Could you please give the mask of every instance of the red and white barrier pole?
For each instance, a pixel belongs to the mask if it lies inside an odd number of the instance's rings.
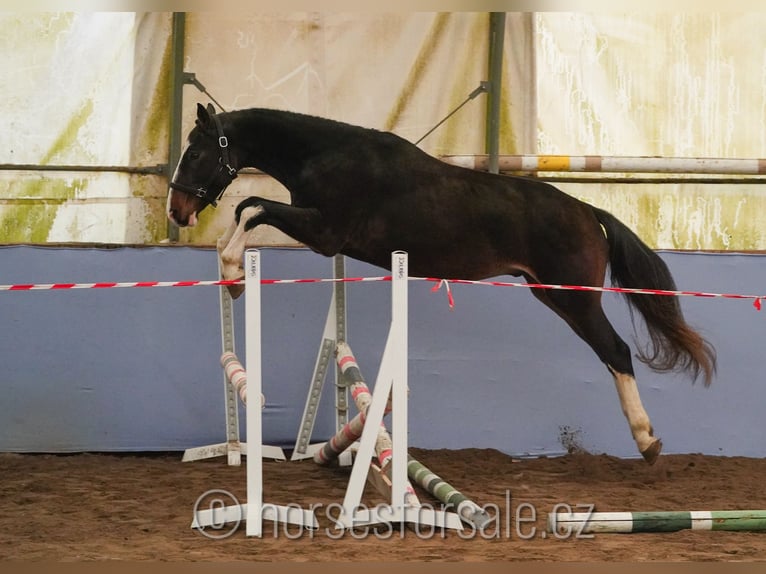
[[[243,404],[247,405],[247,376],[244,368],[236,356],[233,352],[225,352],[221,357],[221,364],[228,379],[238,393]],[[261,393],[261,408],[265,408],[265,397]]]

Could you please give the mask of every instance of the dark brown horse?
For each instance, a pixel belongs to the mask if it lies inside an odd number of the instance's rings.
[[[538,180],[485,173],[446,164],[396,135],[302,114],[266,109],[251,109],[219,114],[198,104],[197,121],[172,180],[168,200],[168,216],[179,226],[194,225],[202,209],[217,201],[242,167],[255,167],[281,182],[292,196],[290,205],[252,196],[237,205],[236,220],[221,241],[225,277],[242,276],[241,265],[247,233],[260,224],[271,225],[324,256],[344,255],[388,269],[392,251],[406,251],[412,276],[477,280],[509,274],[535,283],[602,286],[609,265],[613,285],[634,288],[675,290],[674,280],[662,259],[615,217]],[[614,377],[621,404],[640,453],[653,464],[661,450],[637,391],[629,346],[619,337],[603,312],[600,292],[532,289],[534,296],[560,316],[593,350]],[[701,374],[708,385],[715,371],[715,353],[711,345],[685,322],[677,297],[627,294],[628,303],[642,315],[650,338],[647,348],[638,350],[640,359],[657,371],[686,371],[694,380]]]

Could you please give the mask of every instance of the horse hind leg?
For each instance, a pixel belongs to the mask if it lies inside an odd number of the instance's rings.
[[[622,410],[629,424],[631,433],[642,456],[650,465],[655,463],[662,449],[661,440],[655,437],[649,417],[643,406],[638,390],[632,365],[630,348],[618,335],[604,313],[600,301],[600,294],[595,292],[548,292],[535,289],[532,293],[565,320],[570,326],[596,353],[613,376]]]
[[[643,457],[649,464],[654,464],[659,456],[662,448],[662,443],[660,439],[654,437],[652,427],[647,413],[642,405],[635,378],[632,373],[622,373],[615,370],[607,362],[607,367],[613,376],[623,412],[628,420],[632,434]]]

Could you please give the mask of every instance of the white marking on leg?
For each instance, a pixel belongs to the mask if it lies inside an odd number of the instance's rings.
[[[236,220],[232,220],[231,224],[229,226],[221,237],[219,237],[216,243],[216,248],[219,255],[219,261],[224,250],[230,241],[232,237],[238,226]]]
[[[225,247],[220,254],[221,271],[224,279],[239,279],[244,278],[243,259],[248,238],[255,228],[249,231],[245,231],[245,225],[249,219],[264,212],[263,206],[247,207],[242,211],[239,225],[232,231],[230,227],[222,238],[222,240],[229,234],[229,239]]]
[[[647,450],[657,439],[651,435],[652,432],[650,420],[642,404],[638,391],[636,382],[634,377],[630,375],[616,372],[610,369],[613,375],[622,409],[630,425],[631,432],[640,452]]]

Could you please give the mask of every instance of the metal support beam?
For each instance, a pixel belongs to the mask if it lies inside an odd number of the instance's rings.
[[[506,14],[502,12],[491,12],[490,17],[489,74],[489,89],[487,105],[486,136],[486,147],[489,158],[489,171],[494,174],[499,172],[498,162],[499,146],[500,115],[502,84],[502,72],[503,50]]]
[[[182,105],[183,99],[182,95],[185,79],[183,71],[184,61],[185,21],[185,12],[174,12],[172,20],[170,83],[170,94],[168,172],[168,179],[173,176],[170,170],[174,170],[181,156],[182,144]],[[178,227],[168,220],[167,232],[168,238],[172,243],[178,241],[179,237]]]
[[[63,165],[21,164],[0,164],[0,171],[22,171],[45,172],[92,172],[103,173],[107,172],[118,173],[124,173],[142,175],[164,175],[168,167],[163,164],[159,164],[151,166],[130,166],[108,165]]]

